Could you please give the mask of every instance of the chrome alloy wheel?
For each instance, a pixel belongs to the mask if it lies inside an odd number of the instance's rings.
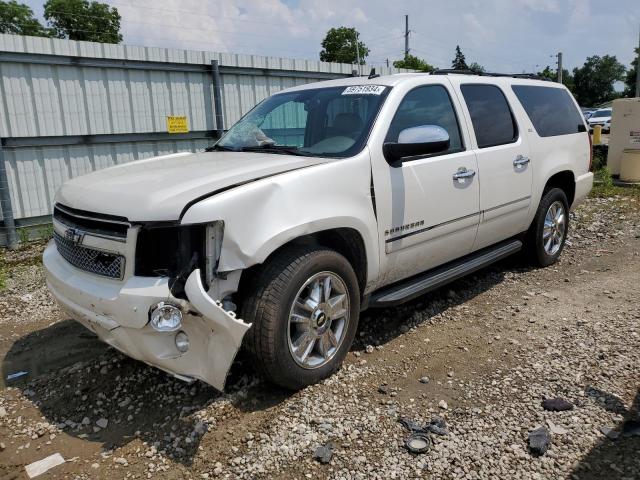
[[[545,251],[548,255],[555,255],[561,247],[565,235],[566,225],[566,214],[564,206],[561,201],[556,201],[551,204],[545,216],[543,231],[543,244]]]
[[[337,274],[330,272],[320,272],[309,278],[298,292],[289,313],[288,336],[289,349],[296,363],[304,368],[313,369],[323,366],[333,358],[345,338],[350,316],[350,303],[349,294],[345,283]]]

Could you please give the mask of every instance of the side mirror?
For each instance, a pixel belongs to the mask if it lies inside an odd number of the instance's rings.
[[[397,163],[403,158],[414,156],[431,154],[445,151],[449,149],[450,143],[450,139],[447,131],[442,127],[435,125],[423,125],[405,129],[401,131],[398,138],[398,142],[385,142],[383,146],[383,153],[387,161],[392,164]]]

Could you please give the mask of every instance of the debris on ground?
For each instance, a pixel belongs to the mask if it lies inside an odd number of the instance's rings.
[[[417,422],[405,417],[399,417],[398,422],[406,429],[410,432],[425,433],[433,433],[437,435],[444,436],[448,435],[449,431],[445,419],[436,415],[431,420],[429,424],[422,426]]]
[[[398,422],[410,432],[420,432],[425,433],[428,431],[416,422],[406,417],[399,417]]]
[[[531,453],[536,456],[541,456],[545,454],[551,442],[551,436],[548,430],[544,427],[539,427],[529,433],[528,442]]]
[[[430,448],[432,444],[432,440],[428,434],[420,432],[413,432],[405,441],[405,448],[411,453],[417,454],[421,454],[427,452]]]
[[[430,424],[426,427],[430,432],[441,436],[445,436],[449,434],[448,428],[446,422],[443,417],[439,416],[434,416],[431,420]]]
[[[60,453],[55,453],[45,458],[27,465],[26,465],[25,469],[27,474],[29,478],[34,478],[40,475],[57,466],[65,463],[64,459]]]
[[[329,464],[333,455],[333,443],[328,443],[317,447],[314,452],[313,457],[322,464]]]
[[[28,372],[26,371],[20,371],[8,375],[7,378],[8,382],[9,380],[13,380],[19,378],[28,374]]]
[[[574,407],[572,403],[560,397],[556,397],[554,398],[548,398],[542,401],[542,406],[544,410],[551,411],[565,411],[572,410]]]
[[[419,379],[419,381],[420,383],[425,384],[429,383],[430,380],[428,376],[424,376]]]
[[[385,394],[385,396],[388,392],[388,388],[386,384],[381,384],[378,388],[378,393]]]

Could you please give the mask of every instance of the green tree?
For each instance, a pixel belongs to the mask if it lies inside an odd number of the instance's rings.
[[[465,56],[461,50],[459,45],[457,45],[455,51],[455,57],[452,63],[452,68],[458,70],[468,70],[469,68],[466,62]]]
[[[431,72],[435,70],[435,68],[424,60],[410,54],[408,54],[404,59],[395,61],[393,62],[393,66],[396,68],[410,69],[425,72]]]
[[[625,84],[626,86],[624,94],[627,97],[634,97],[636,94],[637,67],[640,56],[640,48],[635,48],[636,57],[632,62],[630,68],[626,74]]]
[[[544,70],[537,72],[537,75],[542,78],[552,81],[557,81],[557,70],[553,68],[552,70],[550,66],[546,66]],[[573,77],[570,71],[566,69],[563,69],[563,83],[567,88],[573,92],[574,84]]]
[[[552,70],[550,66],[546,66],[542,71],[537,72],[537,76],[538,76],[544,79],[554,81],[557,79],[557,74],[555,70]]]
[[[583,66],[579,68],[574,68],[573,73],[573,81],[574,85],[573,92],[580,105],[587,106],[595,106],[611,100],[618,96],[614,89],[614,82],[623,80],[626,72],[624,65],[617,61],[616,57],[607,55],[602,57],[595,55],[587,58]]]
[[[5,33],[21,35],[44,36],[50,36],[50,32],[34,17],[32,9],[27,5],[18,3],[14,0],[8,2],[0,1],[0,33]]]
[[[107,43],[119,43],[123,40],[120,31],[120,23],[121,17],[117,9],[106,4],[87,0],[47,0],[44,6],[44,16],[47,20],[55,36],[59,38],[67,38],[74,40],[89,41]]]
[[[483,66],[476,62],[472,62],[468,67],[469,70],[476,73],[484,73],[487,71],[486,70]]]
[[[363,42],[358,40],[359,34],[355,28],[342,27],[331,28],[327,33],[321,45],[320,60],[327,62],[356,64],[357,60],[358,51],[359,49],[360,63],[363,64],[370,51]]]

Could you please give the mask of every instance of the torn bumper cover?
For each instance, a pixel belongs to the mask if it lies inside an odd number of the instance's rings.
[[[73,318],[98,335],[100,339],[129,356],[165,371],[184,380],[199,379],[220,390],[224,389],[226,378],[245,333],[252,326],[236,318],[234,312],[226,312],[220,303],[212,299],[204,289],[199,270],[192,271],[186,283],[185,290],[188,302],[171,296],[167,278],[131,277],[123,283],[102,279],[74,268],[61,257],[54,246],[48,246],[43,257],[48,287],[62,308]],[[152,328],[148,321],[149,309],[163,300],[179,306],[183,313],[181,331],[189,337],[189,349],[183,353],[177,349],[175,336],[178,332],[159,332]]]

